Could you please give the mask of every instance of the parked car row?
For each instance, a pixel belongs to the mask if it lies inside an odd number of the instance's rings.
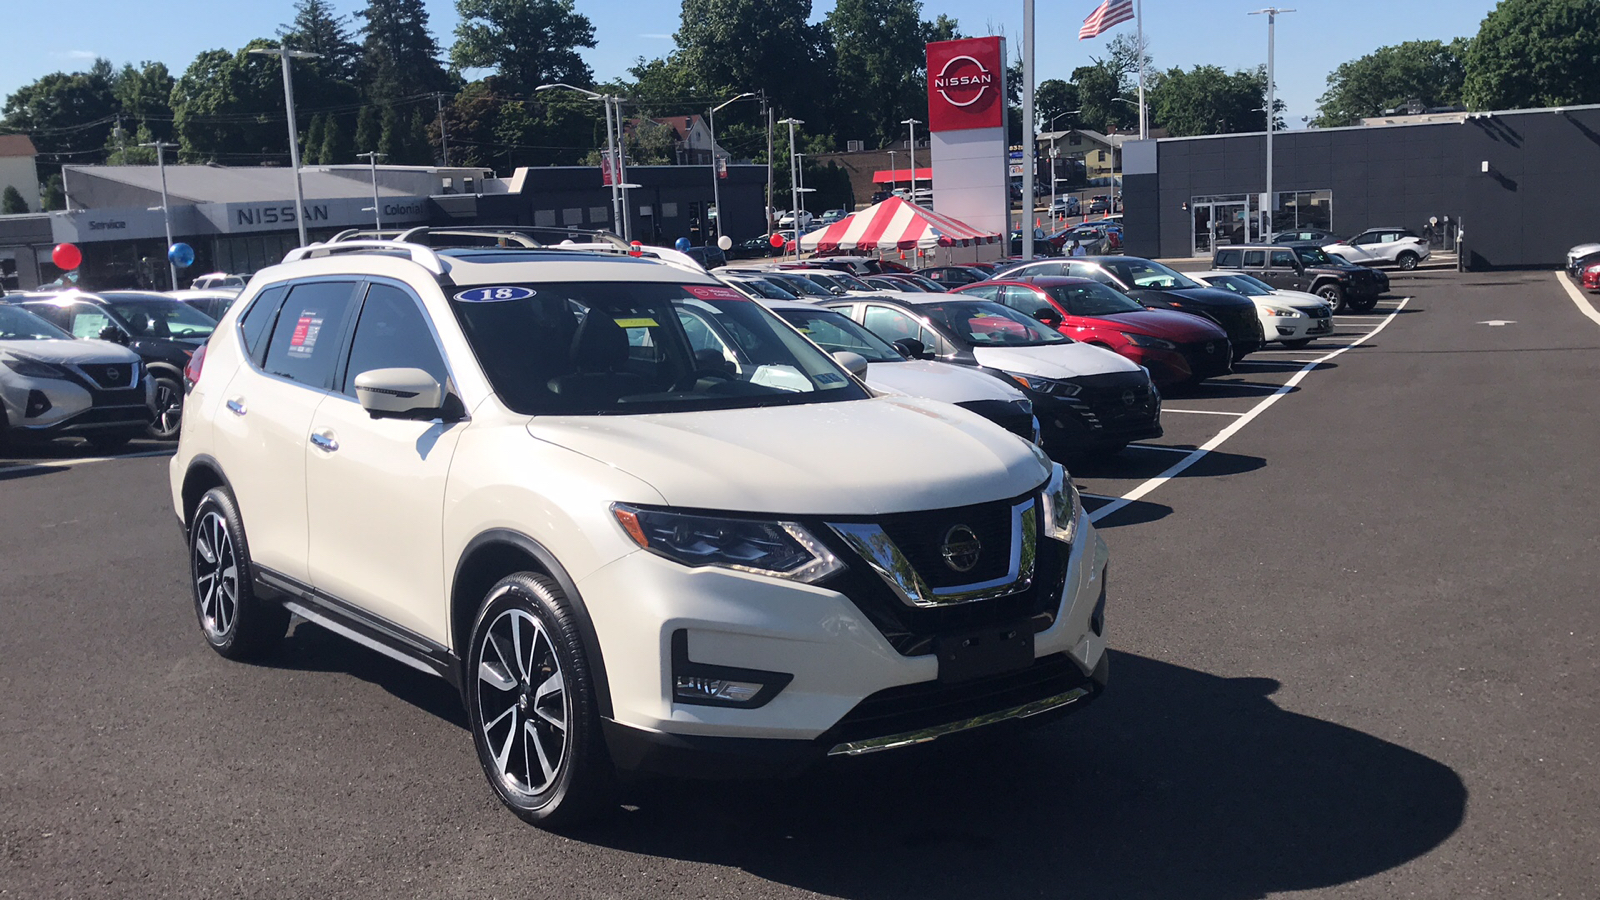
[[[1283,244],[1230,246],[1217,249],[1212,260],[1214,269],[1242,271],[1276,289],[1312,293],[1325,300],[1336,312],[1344,309],[1366,313],[1391,286],[1386,273],[1368,266],[1357,265],[1333,256],[1313,243],[1296,242]]]
[[[1409,229],[1398,227],[1368,228],[1345,241],[1324,229],[1306,228],[1279,232],[1273,236],[1272,244],[1309,244],[1320,248],[1328,254],[1349,263],[1368,266],[1393,265],[1404,271],[1412,270],[1432,256],[1428,241]]]

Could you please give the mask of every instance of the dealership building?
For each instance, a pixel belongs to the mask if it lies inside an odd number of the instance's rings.
[[[1311,225],[1347,237],[1370,227],[1406,227],[1421,233],[1431,223],[1436,234],[1460,234],[1462,261],[1469,268],[1555,266],[1572,245],[1600,240],[1600,180],[1600,105],[1559,108],[1396,117],[1354,127],[1278,132],[1274,137],[1273,227],[1265,227],[1265,133],[1128,141],[1123,149],[1126,252],[1147,257],[1209,257],[1216,246],[1257,241],[1269,232]]]
[[[88,288],[168,288],[167,221],[174,239],[194,247],[196,260],[178,280],[213,271],[251,273],[279,261],[299,241],[293,174],[288,168],[166,165],[164,214],[162,170],[155,166],[66,166],[63,171],[68,210],[0,217],[0,270],[6,290],[31,289],[62,277],[51,261],[51,249],[59,243],[74,243],[83,255],[77,283]],[[599,167],[524,168],[503,179],[487,169],[464,167],[327,166],[302,168],[303,209],[308,240],[324,240],[347,229],[504,225],[620,231]],[[633,237],[647,244],[669,244],[683,236],[698,244],[714,241],[712,166],[629,166],[626,214]],[[765,232],[766,166],[734,165],[717,186],[725,210],[724,233],[739,241]]]

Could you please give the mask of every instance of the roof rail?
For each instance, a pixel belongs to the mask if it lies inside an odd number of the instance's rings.
[[[292,249],[285,256],[282,262],[287,263],[340,252],[353,251],[361,252],[382,251],[406,254],[412,261],[436,275],[444,275],[443,261],[432,249],[420,244],[390,240],[346,240],[335,243],[316,243],[309,246]]]
[[[571,241],[575,238],[588,242],[605,242],[625,251],[630,247],[621,237],[609,231],[547,226],[511,225],[484,225],[480,226],[446,226],[442,227],[416,226],[398,234],[396,240],[421,243],[433,246],[449,246],[431,239],[435,237],[467,237],[490,238],[512,241],[525,248],[556,246],[557,241],[546,239],[553,235],[559,240]]]
[[[404,232],[399,229],[374,230],[370,229],[350,228],[336,234],[323,243],[343,243],[353,240],[393,240]]]

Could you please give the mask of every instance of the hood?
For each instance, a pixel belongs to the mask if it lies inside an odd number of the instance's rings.
[[[1246,298],[1229,290],[1210,288],[1192,288],[1190,289],[1174,289],[1158,291],[1163,295],[1183,298],[1195,304],[1212,307],[1222,307],[1253,308],[1253,304]]]
[[[879,397],[873,399],[750,409],[622,416],[534,417],[526,426],[533,437],[601,461],[645,481],[673,506],[782,515],[876,515],[970,505],[1019,495],[1039,486],[1049,477],[1050,463],[1042,452],[976,415],[941,403],[905,397]]]
[[[50,340],[0,341],[0,354],[14,354],[53,363],[92,364],[117,364],[138,362],[140,357],[129,349],[107,341],[87,340],[48,339]]]
[[[985,367],[1054,379],[1062,379],[1093,375],[1138,371],[1140,366],[1111,351],[1083,343],[1031,346],[979,346],[971,349],[978,363]]]
[[[954,403],[988,400],[1017,401],[1027,399],[1023,393],[995,376],[967,367],[927,360],[908,360],[901,362],[872,363],[868,366],[866,381],[874,388],[909,396]]]
[[[1282,304],[1299,309],[1310,307],[1327,307],[1327,303],[1317,295],[1306,292],[1286,290],[1275,290],[1272,297],[1263,299],[1274,300]]]
[[[1217,339],[1226,337],[1226,332],[1217,324],[1202,317],[1173,310],[1153,310],[1119,313],[1095,318],[1112,328],[1157,337],[1179,343]]]

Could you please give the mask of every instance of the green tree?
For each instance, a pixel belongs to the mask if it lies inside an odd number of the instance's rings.
[[[141,146],[155,140],[148,125],[141,122],[131,134],[124,129],[120,134],[114,131],[106,146],[106,165],[154,165],[158,162],[156,148]]]
[[[1316,122],[1319,127],[1337,127],[1353,124],[1362,117],[1376,116],[1415,99],[1427,108],[1461,103],[1465,74],[1463,59],[1467,42],[1458,39],[1447,44],[1436,40],[1414,41],[1379,48],[1371,53],[1338,66],[1327,78],[1328,90],[1319,99],[1319,114]]]
[[[321,165],[339,165],[354,162],[354,150],[349,133],[343,123],[343,116],[332,114],[326,116],[318,158]]]
[[[14,186],[7,185],[0,197],[0,214],[9,215],[24,213],[29,211],[27,204],[21,194]]]
[[[1479,32],[1466,51],[1464,93],[1468,107],[1480,110],[1531,108],[1600,102],[1600,3],[1593,0],[1504,0],[1483,19]]]
[[[171,120],[173,115],[171,101],[175,80],[163,62],[141,62],[137,68],[130,64],[124,66],[113,80],[112,91],[124,119],[131,119],[146,128],[152,139],[169,140],[172,132]]]
[[[780,113],[807,120],[813,131],[826,131],[826,117],[832,95],[833,49],[826,27],[811,24],[812,0],[683,0],[679,30],[675,34],[679,62],[684,66],[695,92],[707,98],[764,89]]]
[[[249,54],[251,48],[277,46],[271,42],[257,39],[236,53],[218,50],[202,52],[175,83],[172,95],[174,126],[182,157],[190,162],[215,161],[238,165],[283,163],[288,157],[283,121],[284,100],[280,64],[276,58]]]
[[[383,125],[378,109],[370,104],[363,107],[358,115],[354,137],[354,153],[365,153],[377,149],[382,135]]]
[[[278,29],[279,37],[294,48],[319,54],[319,59],[308,61],[310,65],[332,78],[348,82],[358,75],[362,49],[353,41],[345,16],[336,15],[329,0],[297,0],[294,20]]]
[[[41,198],[41,211],[56,211],[65,210],[66,204],[62,175],[58,172],[49,176],[44,185]]]
[[[402,147],[401,164],[424,166],[434,164],[435,160],[432,145],[427,128],[427,121],[420,107],[414,109],[406,120],[404,137]]]
[[[381,131],[376,150],[383,155],[383,162],[396,162],[404,157],[406,136],[404,132],[401,118],[393,105],[383,108],[381,116]]]
[[[1150,97],[1152,120],[1175,136],[1218,134],[1266,130],[1266,118],[1261,109],[1265,104],[1266,82],[1264,68],[1227,74],[1221,67],[1207,65],[1190,69],[1172,68],[1161,74],[1158,84]]]
[[[1080,67],[1074,70],[1072,80],[1077,89],[1079,115],[1075,118],[1086,128],[1103,133],[1137,127],[1137,109],[1133,106],[1118,102],[1118,98],[1126,99],[1122,73],[1108,63],[1097,62],[1089,66]]]
[[[935,27],[921,19],[921,0],[839,0],[823,22],[834,47],[835,82],[850,85],[850,90],[837,93],[839,101],[832,118],[836,139],[864,139],[868,146],[882,147],[896,139],[903,129],[900,122],[909,117],[926,118],[926,44]]]
[[[428,27],[429,18],[423,0],[368,0],[367,5],[355,14],[365,21],[359,29],[362,36],[362,77],[366,91],[373,100],[390,101],[441,90],[449,86],[449,79],[439,61],[440,50]]]
[[[459,68],[492,68],[520,93],[528,94],[540,84],[558,82],[587,87],[593,83],[593,72],[578,53],[578,49],[596,47],[593,24],[587,17],[574,11],[574,0],[456,0],[460,21],[455,31],[456,41],[450,52],[452,63]]]
[[[1047,79],[1039,82],[1035,90],[1035,104],[1041,130],[1062,130],[1073,127],[1079,118],[1075,111],[1080,108],[1077,85],[1058,79]]]
[[[5,99],[4,124],[6,130],[30,134],[40,155],[40,164],[49,169],[58,168],[61,162],[82,162],[95,161],[89,155],[103,149],[114,126],[118,105],[114,90],[114,72],[108,60],[97,59],[87,72],[53,73],[20,88]]]
[[[326,115],[313,115],[306,133],[305,144],[302,154],[302,162],[306,165],[322,165],[327,163],[322,159],[322,149],[325,141]]]

